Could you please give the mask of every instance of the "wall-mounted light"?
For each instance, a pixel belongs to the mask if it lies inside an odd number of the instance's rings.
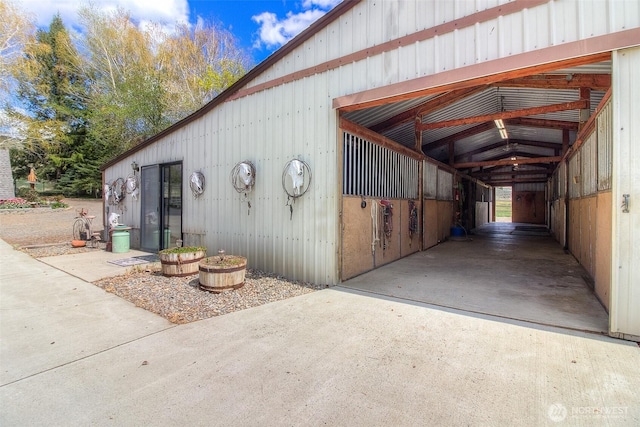
[[[131,163],[131,167],[134,172],[138,172],[140,170],[139,166],[136,161],[134,161]]]
[[[503,121],[502,119],[495,119],[494,122],[496,126],[499,131],[500,135],[502,139],[508,139],[508,135]]]

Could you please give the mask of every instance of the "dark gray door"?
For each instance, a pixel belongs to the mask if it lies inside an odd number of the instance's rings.
[[[160,203],[160,187],[161,183],[160,178],[160,169],[159,165],[141,167],[141,174],[141,249],[151,252],[156,252],[160,249],[161,239],[160,232],[161,226]]]
[[[169,164],[161,165],[162,194],[161,205],[161,226],[162,234],[160,243],[162,248],[166,248],[176,246],[176,240],[182,239],[182,163]]]

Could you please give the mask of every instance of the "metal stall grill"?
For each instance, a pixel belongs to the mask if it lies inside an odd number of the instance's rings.
[[[343,194],[391,199],[414,199],[418,197],[419,187],[419,161],[347,132],[343,132]]]

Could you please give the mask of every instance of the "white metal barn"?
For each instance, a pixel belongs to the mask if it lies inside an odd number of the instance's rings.
[[[610,335],[635,339],[640,338],[640,245],[634,244],[640,237],[640,88],[640,3],[636,0],[441,0],[365,0],[343,2],[202,109],[103,166],[104,183],[119,189],[134,172],[140,179],[139,194],[105,204],[107,213],[118,212],[121,222],[132,227],[132,246],[155,251],[182,239],[185,245],[206,245],[211,255],[220,250],[249,257],[249,266],[314,283],[334,284],[443,241],[459,224],[472,228],[494,219],[494,187],[513,187],[513,221],[548,225],[557,240],[569,249],[594,279],[596,295],[610,312]]]

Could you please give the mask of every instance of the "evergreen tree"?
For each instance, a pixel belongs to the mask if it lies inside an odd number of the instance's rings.
[[[59,15],[56,14],[47,30],[38,30],[35,37],[35,43],[26,46],[24,55],[17,68],[18,96],[29,113],[23,117],[27,124],[25,147],[32,153],[42,155],[39,173],[41,177],[53,180],[58,180],[75,169],[81,147],[87,143],[87,78],[80,70],[80,57]],[[92,174],[94,182],[100,188],[100,174],[97,168]],[[82,189],[71,186],[60,189],[77,193]]]

